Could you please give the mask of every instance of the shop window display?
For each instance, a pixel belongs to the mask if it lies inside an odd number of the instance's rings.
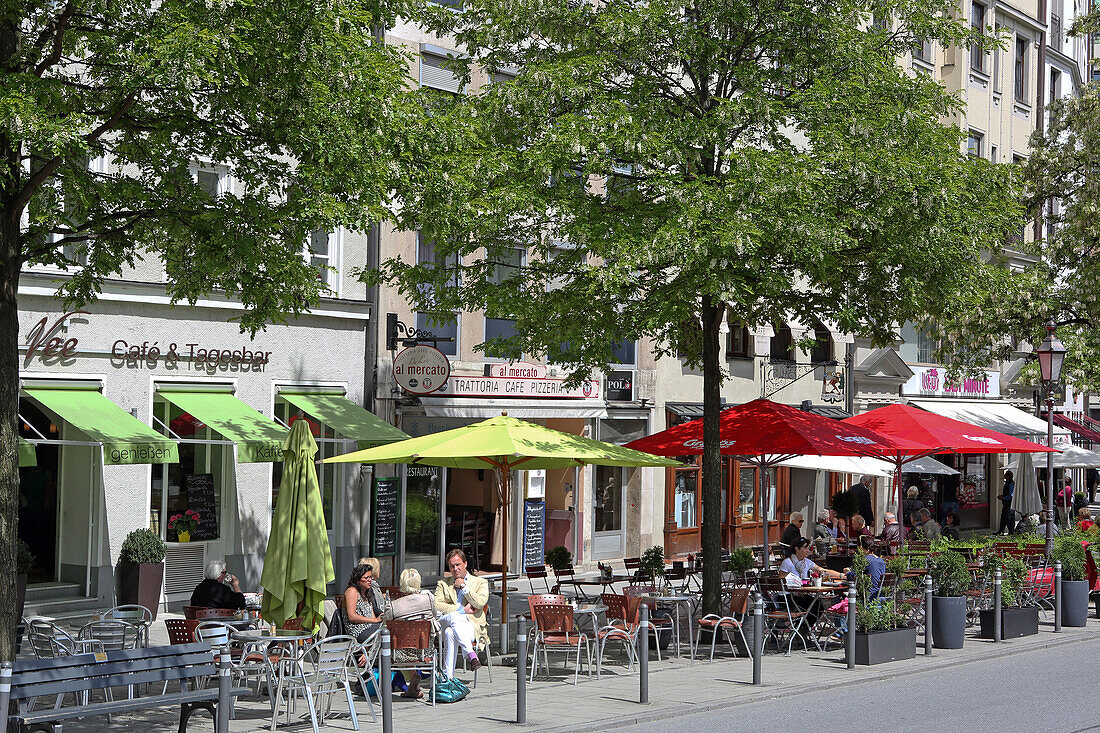
[[[154,428],[164,434],[169,435],[166,425],[180,439],[178,463],[153,464],[150,497],[150,527],[168,542],[214,540],[220,538],[222,495],[226,480],[226,459],[233,446],[217,442],[222,438],[198,419],[174,405],[158,399],[154,404]],[[200,515],[198,524],[182,537],[175,526],[169,527],[172,517],[184,514],[188,509]]]

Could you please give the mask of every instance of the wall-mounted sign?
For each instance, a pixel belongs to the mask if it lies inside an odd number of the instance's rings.
[[[845,398],[845,377],[843,368],[837,368],[826,366],[824,369],[821,398],[824,403],[842,403]]]
[[[394,377],[400,387],[411,394],[426,395],[441,390],[450,376],[450,363],[447,356],[433,346],[419,345],[404,349],[395,356],[393,364]]]
[[[465,376],[452,375],[439,390],[437,394],[464,397],[539,398],[600,399],[600,383],[595,380],[587,380],[576,387],[566,388],[564,379],[539,379]]]
[[[509,378],[535,378],[539,379],[546,378],[547,374],[547,366],[523,362],[512,362],[487,365],[487,376]]]
[[[634,370],[619,370],[608,373],[606,377],[606,399],[609,401],[632,402],[635,398],[634,386],[635,374]]]
[[[961,379],[948,380],[946,368],[941,367],[930,367],[921,369],[903,385],[901,391],[903,396],[915,396],[978,399],[1000,399],[1000,373],[996,371],[985,371],[982,376],[974,377],[967,376]]]

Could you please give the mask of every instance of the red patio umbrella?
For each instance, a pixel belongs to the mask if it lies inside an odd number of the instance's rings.
[[[904,437],[885,436],[865,428],[764,399],[758,399],[745,404],[723,410],[719,417],[720,452],[759,467],[759,477],[763,509],[763,538],[765,550],[765,568],[769,565],[768,521],[767,510],[769,505],[767,468],[798,455],[868,456],[890,460],[901,455],[915,457],[935,451],[937,446]],[[700,455],[703,451],[703,419],[696,419],[658,433],[628,443],[626,447],[665,456]]]
[[[1003,434],[906,404],[895,403],[844,419],[842,423],[862,427],[891,438],[912,440],[939,447],[927,453],[1012,453],[1057,452],[1057,449]],[[920,456],[906,456],[901,455],[887,458],[896,464],[895,481],[899,510],[902,505],[901,484],[898,474],[903,464]]]

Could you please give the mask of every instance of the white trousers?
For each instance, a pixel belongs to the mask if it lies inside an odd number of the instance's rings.
[[[466,614],[455,611],[441,617],[439,621],[442,628],[444,645],[443,652],[444,671],[448,679],[452,678],[458,653],[468,654],[476,650],[476,630],[472,622]]]

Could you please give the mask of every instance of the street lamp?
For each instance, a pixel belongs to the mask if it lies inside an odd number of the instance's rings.
[[[1041,379],[1045,388],[1045,398],[1047,413],[1047,448],[1053,448],[1053,420],[1054,386],[1060,379],[1066,349],[1055,334],[1056,327],[1051,319],[1047,325],[1047,335],[1036,351],[1041,373]],[[1046,551],[1049,555],[1053,548],[1054,525],[1053,452],[1047,452],[1046,507]]]

